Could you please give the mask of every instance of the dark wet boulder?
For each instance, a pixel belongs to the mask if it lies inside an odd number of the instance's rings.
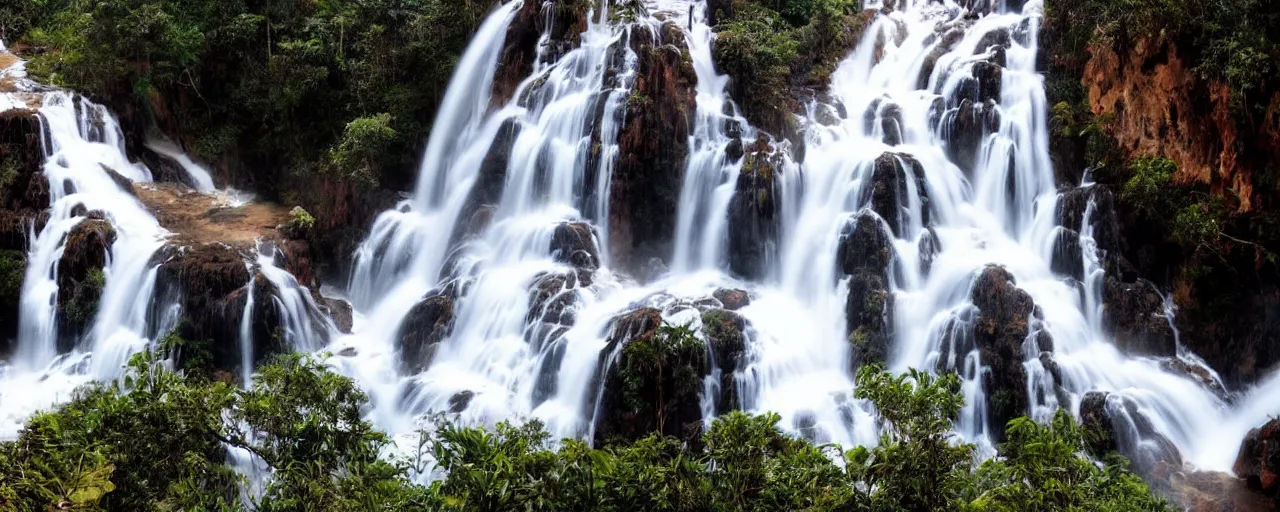
[[[652,308],[641,308],[620,316],[615,322],[604,352],[605,364],[603,388],[596,417],[595,443],[607,443],[635,440],[656,433],[691,440],[701,432],[702,421],[700,403],[704,378],[711,372],[706,346],[691,330],[664,325],[660,311]]]
[[[702,314],[703,332],[714,356],[714,363],[720,372],[719,393],[716,402],[716,414],[722,414],[741,408],[741,399],[738,392],[734,372],[743,369],[746,363],[745,357],[747,321],[741,316],[733,312],[719,309],[711,309]]]
[[[973,342],[987,371],[983,372],[983,387],[988,393],[988,418],[990,431],[1002,439],[1007,421],[1029,412],[1030,400],[1026,393],[1028,376],[1022,363],[1030,357],[1038,357],[1040,351],[1052,351],[1052,346],[1038,347],[1036,353],[1028,354],[1024,352],[1024,343],[1030,334],[1035,305],[1028,293],[1017,287],[1014,277],[1002,267],[988,264],[976,277],[971,292],[971,299],[978,312],[973,324]],[[964,357],[962,351],[956,357]]]
[[[1231,397],[1224,385],[1214,374],[1212,369],[1205,365],[1198,362],[1185,360],[1177,357],[1173,357],[1160,362],[1161,368],[1170,373],[1182,376],[1195,382],[1224,402],[1230,402]]]
[[[567,264],[582,270],[596,270],[600,265],[599,256],[596,244],[595,230],[588,224],[581,222],[566,222],[558,225],[553,232],[550,246],[551,254],[556,261]]]
[[[893,153],[884,153],[875,160],[869,183],[863,184],[861,201],[878,214],[889,226],[895,237],[903,237],[912,216],[919,215],[922,225],[928,225],[930,221],[930,209],[923,167],[919,162],[909,155]],[[913,189],[920,199],[920,212],[909,211],[911,193]]]
[[[180,320],[174,333],[184,344],[177,356],[179,366],[185,367],[198,360],[202,370],[232,372],[242,365],[241,331],[246,309],[252,296],[253,305],[249,312],[249,333],[253,340],[253,353],[250,358],[254,364],[274,354],[291,351],[285,344],[280,318],[272,299],[276,292],[275,287],[261,273],[251,272],[243,253],[236,249],[222,244],[205,244],[187,246],[167,245],[159,250],[154,257],[159,263],[156,281],[156,294],[160,302],[175,301],[180,305]]]
[[[1250,490],[1246,482],[1225,472],[1205,471],[1184,471],[1171,476],[1172,491],[1168,493],[1173,501],[1189,511],[1200,512],[1273,512],[1277,504],[1264,495]]]
[[[21,292],[27,266],[27,253],[20,250],[0,249],[0,358],[7,357],[12,348],[11,342],[16,343],[20,313],[21,301]]]
[[[1120,274],[1120,251],[1119,228],[1114,195],[1105,185],[1093,185],[1086,187],[1071,188],[1062,192],[1056,207],[1055,218],[1063,228],[1080,234],[1085,227],[1085,217],[1088,216],[1088,224],[1099,253],[1099,257],[1109,274]]]
[[[1000,114],[994,102],[975,102],[965,97],[957,106],[949,109],[942,115],[941,123],[944,148],[949,159],[971,176],[979,163],[977,159],[988,136],[998,131],[1000,123]]]
[[[437,294],[427,296],[415,305],[406,316],[400,328],[396,341],[403,370],[410,373],[418,373],[429,367],[440,344],[451,332],[455,317],[455,298],[448,294]]]
[[[977,87],[976,101],[980,103],[990,102],[997,102],[1000,100],[1002,88],[1002,76],[1003,68],[996,64],[985,61],[980,61],[973,64],[972,73],[976,81]]]
[[[893,295],[888,284],[888,268],[892,261],[893,255],[890,236],[875,217],[864,213],[853,220],[842,235],[838,246],[840,270],[849,277],[845,309],[846,321],[846,335],[851,345],[851,368],[855,370],[865,364],[886,361],[893,334]]]
[[[1273,419],[1260,426],[1249,431],[1242,443],[1233,467],[1233,472],[1240,478],[1244,479],[1250,488],[1280,501],[1280,419]]]
[[[534,2],[525,2],[517,12],[508,27],[499,59],[499,66],[494,77],[491,102],[494,106],[503,105],[512,98],[521,82],[530,75],[539,57],[540,38],[546,34],[546,50],[542,55],[544,63],[553,62],[578,46],[581,40],[579,36],[587,27],[587,5],[573,0],[550,0]]]
[[[500,201],[505,185],[508,167],[515,142],[521,131],[522,125],[514,119],[506,119],[498,130],[478,170],[475,184],[471,188],[458,219],[466,219],[456,226],[451,236],[451,245],[466,237],[480,234],[490,224],[496,204]]]
[[[891,146],[903,143],[903,132],[905,125],[901,107],[897,104],[882,98],[877,98],[870,103],[863,115],[864,133],[873,134],[878,128],[882,135],[882,142]]]
[[[1151,282],[1141,279],[1133,283],[1125,283],[1108,276],[1103,289],[1103,324],[1114,336],[1114,344],[1123,352],[1134,355],[1175,356],[1177,351],[1175,332],[1165,311],[1165,299]]]
[[[1084,281],[1084,256],[1079,233],[1066,228],[1061,228],[1056,231],[1050,262],[1050,267],[1052,271],[1060,275],[1069,277],[1078,281]]]
[[[750,304],[750,294],[744,290],[736,289],[725,289],[721,288],[714,291],[712,296],[722,305],[725,310],[731,311],[735,311],[744,307]]]
[[[965,36],[965,32],[962,27],[952,27],[935,39],[935,45],[931,51],[926,55],[921,67],[920,74],[917,79],[917,89],[928,89],[931,78],[935,71],[938,60],[943,56],[950,52]]]
[[[35,233],[40,231],[48,217],[47,209],[50,205],[49,184],[41,169],[45,158],[41,143],[41,120],[34,110],[10,109],[0,113],[0,161],[8,174],[0,184],[0,250],[26,251],[28,231],[34,227]]]
[[[734,194],[729,203],[727,217],[729,237],[727,251],[729,267],[734,274],[745,279],[758,279],[764,276],[771,264],[777,257],[780,223],[777,174],[781,171],[782,160],[771,145],[767,136],[762,135],[745,156],[735,186]]]
[[[934,228],[930,225],[921,235],[918,243],[919,261],[920,268],[923,275],[927,276],[930,272],[935,259],[942,249],[941,242]]]
[[[352,305],[348,301],[338,298],[322,297],[317,300],[318,305],[322,312],[328,315],[333,322],[338,331],[345,334],[351,334],[354,320],[354,314]]]
[[[98,311],[99,300],[106,284],[104,269],[107,263],[108,253],[117,236],[113,226],[99,214],[91,218],[86,218],[72,228],[66,237],[63,253],[57,267],[58,297],[58,353],[69,351],[91,325]]]
[[[618,138],[618,157],[611,178],[608,201],[611,265],[639,276],[650,258],[668,258],[672,250],[671,236],[676,230],[676,221],[690,134],[696,109],[694,85],[697,79],[691,63],[684,58],[685,40],[676,26],[674,31],[663,28],[661,40],[654,40],[654,34],[646,30],[631,30],[631,47],[639,59],[631,94],[628,99]]]
[[[1116,452],[1128,458],[1133,465],[1133,470],[1158,489],[1167,490],[1170,486],[1170,479],[1174,474],[1183,470],[1183,460],[1177,446],[1157,430],[1149,418],[1139,410],[1137,402],[1124,395],[1098,391],[1086,393],[1081,401],[1079,414],[1082,427],[1092,435],[1088,436],[1087,448],[1094,456],[1102,457],[1111,452]]]
[[[475,392],[469,390],[465,390],[457,393],[450,397],[448,404],[450,413],[457,414],[465,410],[475,396]]]

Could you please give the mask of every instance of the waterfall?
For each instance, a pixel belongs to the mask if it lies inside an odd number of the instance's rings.
[[[65,92],[43,92],[43,101],[38,110],[43,133],[41,144],[45,151],[44,175],[50,184],[50,218],[40,230],[29,235],[28,266],[21,293],[21,313],[16,355],[3,371],[4,384],[0,388],[0,413],[4,418],[0,436],[11,437],[30,413],[68,398],[75,387],[91,380],[110,380],[120,375],[132,354],[145,348],[161,329],[172,328],[172,314],[151,323],[147,318],[153,304],[157,265],[152,256],[162,246],[165,232],[143,205],[116,180],[149,181],[151,176],[147,168],[131,163],[124,154],[123,135],[115,118],[104,107]],[[71,351],[59,350],[59,340],[72,334],[58,332],[58,298],[60,291],[58,281],[59,266],[71,231],[92,217],[108,224],[115,237],[104,257],[103,284],[97,308],[83,334],[69,341]]]
[[[987,12],[932,0],[901,0],[888,8],[868,0],[868,23],[857,46],[836,65],[829,88],[803,105],[794,142],[751,125],[728,93],[729,78],[715,68],[706,1],[653,0],[640,4],[595,0],[572,41],[551,41],[557,17],[546,14],[526,74],[511,85],[503,56],[511,29],[536,0],[513,0],[493,9],[457,65],[425,150],[413,196],[379,215],[356,252],[347,291],[360,323],[342,335],[288,268],[285,251],[261,240],[244,262],[250,277],[237,340],[245,383],[253,373],[256,313],[269,305],[285,348],[325,355],[328,365],[357,381],[371,399],[366,418],[398,442],[412,444],[436,412],[453,414],[462,425],[490,425],[506,419],[541,419],[553,436],[593,440],[602,415],[604,384],[624,347],[613,335],[626,315],[644,307],[710,341],[704,313],[729,308],[743,322],[741,356],[725,363],[707,342],[709,365],[698,407],[705,422],[725,412],[716,395],[732,393],[740,410],[779,413],[782,428],[819,442],[867,446],[880,438],[874,407],[854,397],[856,367],[875,360],[898,372],[911,368],[959,374],[966,405],[955,425],[958,435],[992,457],[1008,414],[1047,419],[1058,406],[1077,412],[1087,392],[1110,392],[1107,404],[1132,427],[1142,419],[1200,469],[1228,470],[1243,433],[1274,413],[1280,374],[1229,400],[1212,368],[1206,381],[1169,369],[1172,363],[1208,368],[1179,342],[1174,356],[1128,356],[1105,329],[1103,299],[1108,267],[1094,220],[1103,206],[1091,182],[1059,189],[1051,164],[1044,79],[1036,72],[1041,2]],[[65,400],[80,383],[117,378],[129,356],[175,328],[177,306],[155,296],[158,258],[168,233],[120,183],[151,181],[151,172],[125,157],[120,127],[107,110],[73,94],[46,91],[39,109],[51,199],[49,222],[31,231],[16,355],[0,365],[0,439],[12,437],[33,412]],[[679,196],[670,199],[675,221],[666,267],[640,276],[609,243],[629,235],[614,220],[613,188],[644,59],[636,47],[678,45],[696,77],[687,154],[678,168],[654,170],[680,175]],[[58,272],[69,234],[88,218],[113,229],[98,308],[73,347],[59,347]],[[214,191],[209,172],[159,139],[149,147],[181,165],[201,191]],[[1060,213],[1069,197],[1087,197],[1078,226],[1068,226]],[[245,474],[261,475],[261,464],[241,450],[229,462]],[[0,94],[0,108],[16,108],[20,101]],[[750,298],[730,308],[725,291]],[[1173,329],[1171,304],[1162,313]]]
[[[601,378],[620,350],[607,339],[618,316],[639,306],[657,307],[669,323],[689,324],[705,337],[699,313],[688,306],[722,288],[746,287],[751,303],[737,311],[748,323],[743,359],[737,367],[713,368],[700,406],[708,419],[717,412],[711,395],[732,384],[744,410],[780,413],[782,425],[823,443],[874,444],[878,435],[873,409],[854,398],[849,290],[865,290],[864,276],[842,272],[842,252],[866,245],[864,226],[886,237],[889,261],[871,273],[883,276],[888,365],[898,372],[910,367],[960,373],[967,403],[956,430],[989,457],[1000,433],[992,403],[1002,391],[988,388],[992,363],[1017,367],[1029,402],[1018,413],[1045,420],[1059,406],[1075,409],[1089,390],[1121,394],[1200,468],[1227,469],[1219,449],[1202,448],[1214,423],[1242,414],[1195,380],[1166,371],[1158,358],[1130,357],[1118,351],[1100,321],[1103,266],[1091,226],[1092,201],[1079,235],[1082,284],[1052,269],[1056,239],[1066,235],[1056,215],[1060,196],[1048,154],[1047,108],[1042,78],[1035,72],[1040,4],[974,15],[951,3],[908,1],[872,17],[858,47],[837,65],[828,95],[808,105],[801,121],[806,151],[803,161],[792,161],[786,141],[772,141],[760,152],[776,166],[777,240],[745,239],[764,248],[758,269],[734,267],[732,206],[745,158],[727,150],[763,135],[746,121],[726,93],[727,78],[716,70],[710,54],[715,35],[706,22],[705,3],[653,1],[645,5],[685,28],[688,55],[697,78],[695,106],[668,272],[643,285],[610,268],[607,190],[615,151],[594,162],[583,154],[594,126],[602,126],[599,143],[609,148],[635,56],[623,58],[618,80],[605,80],[610,48],[623,47],[634,30],[659,31],[653,18],[611,25],[601,13],[610,3],[598,3],[577,47],[555,59],[539,41],[538,63],[506,105],[494,105],[489,93],[504,33],[520,4],[511,2],[491,15],[464,56],[426,152],[415,197],[381,216],[361,249],[349,292],[368,323],[336,344],[358,353],[332,362],[371,391],[375,405],[370,417],[381,427],[406,437],[428,412],[455,412],[465,424],[490,424],[506,418],[540,418],[556,436],[592,437],[597,420]],[[974,295],[990,282],[1003,288],[1007,282],[1028,308],[1011,313],[1027,332],[1015,342],[1021,361],[986,361],[973,333],[978,321],[1000,312],[982,310]],[[562,231],[586,223],[599,263],[585,267],[554,257]],[[436,336],[419,360],[407,361],[402,338],[425,328]],[[442,303],[454,309],[447,328],[423,326],[414,319]],[[550,308],[524,291],[551,297],[573,321],[546,323]],[[491,205],[475,223],[479,195]]]

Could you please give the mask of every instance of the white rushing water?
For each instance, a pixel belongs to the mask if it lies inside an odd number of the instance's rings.
[[[159,333],[171,329],[176,316],[164,313],[157,321],[148,322],[148,313],[152,306],[157,266],[151,256],[161,247],[165,233],[152,215],[109,174],[115,173],[131,181],[149,181],[151,177],[147,168],[130,163],[124,153],[123,135],[114,117],[103,107],[65,92],[43,92],[43,102],[38,109],[44,135],[41,142],[47,156],[42,170],[50,185],[50,218],[41,230],[30,235],[27,272],[24,279],[16,354],[2,370],[4,383],[0,388],[0,436],[10,437],[33,411],[66,399],[75,387],[91,380],[113,379],[121,373],[130,356],[145,347]],[[71,351],[59,350],[58,313],[58,268],[69,233],[91,213],[98,214],[113,228],[115,239],[105,256],[104,283],[97,312],[82,335],[65,343]]]
[[[567,295],[575,321],[546,335],[525,292],[547,274],[573,272],[549,254],[556,227],[566,221],[591,223],[600,249],[611,234],[601,207],[587,203],[583,179],[608,180],[608,163],[594,176],[582,152],[596,118],[584,105],[602,95],[625,96],[626,80],[602,84],[606,48],[635,30],[653,30],[655,19],[610,27],[597,12],[577,49],[548,64],[545,54],[509,104],[491,108],[488,92],[505,28],[519,4],[509,3],[490,17],[463,59],[426,154],[415,198],[380,217],[359,256],[349,292],[369,321],[339,344],[359,350],[333,363],[373,391],[377,425],[403,435],[418,427],[423,414],[453,409],[452,397],[466,396],[461,421],[486,425],[505,418],[541,418],[556,436],[591,436],[602,363],[612,360],[606,339],[617,316],[644,304],[664,310],[670,323],[700,322],[696,311],[680,305],[706,297],[719,287],[748,287],[752,303],[738,312],[749,321],[746,361],[733,371],[744,410],[779,412],[786,428],[798,428],[821,442],[875,443],[876,425],[867,407],[854,400],[844,310],[848,286],[837,262],[841,234],[866,207],[877,158],[886,153],[909,171],[917,161],[921,179],[907,179],[899,217],[881,225],[892,234],[893,264],[889,274],[894,303],[889,363],[894,370],[937,367],[950,331],[969,328],[976,308],[969,298],[976,274],[989,264],[1003,266],[1037,306],[1029,338],[1042,330],[1052,335],[1057,374],[1047,371],[1031,338],[1022,362],[1033,402],[1025,413],[1044,419],[1058,406],[1074,408],[1087,391],[1107,391],[1128,397],[1197,467],[1228,470],[1236,441],[1269,410],[1259,397],[1269,383],[1234,407],[1195,380],[1164,370],[1159,359],[1125,357],[1104,333],[1100,317],[1102,269],[1087,219],[1081,234],[1088,294],[1052,270],[1058,193],[1049,159],[1044,80],[1034,71],[1040,4],[972,17],[952,2],[905,1],[897,10],[876,14],[856,50],[835,69],[828,101],[808,108],[848,112],[833,122],[802,118],[807,148],[802,164],[779,158],[780,249],[755,282],[743,282],[727,275],[728,210],[742,161],[726,157],[725,150],[735,136],[749,143],[758,135],[726,97],[727,80],[711,63],[713,35],[701,3],[655,1],[645,5],[687,27],[687,46],[697,78],[694,122],[678,210],[670,272],[642,286],[608,269],[608,254],[591,282],[556,286],[556,296]],[[405,371],[395,347],[401,324],[417,299],[451,290],[457,294],[454,324],[424,371]],[[457,227],[468,223],[465,200],[485,178],[484,160],[508,121],[518,126],[490,223],[459,243]],[[966,409],[956,429],[989,454],[993,447],[981,374],[984,364],[977,349],[962,348],[950,362],[965,380]],[[976,140],[971,162],[948,152],[948,115],[994,119]],[[974,63],[1001,62],[995,93],[980,89]],[[920,246],[925,238],[941,249],[924,268]],[[960,111],[962,99],[971,96],[978,114]],[[527,102],[519,101],[531,88],[540,92]],[[606,121],[616,104],[606,99]],[[704,398],[704,415],[715,413]]]
[[[1090,222],[1097,206],[1090,200],[1080,228],[1081,284],[1053,267],[1056,242],[1064,232],[1056,213],[1062,198],[1049,157],[1044,82],[1035,69],[1041,2],[973,14],[952,1],[903,0],[874,14],[856,49],[838,63],[827,94],[810,102],[796,121],[804,141],[804,158],[792,158],[789,142],[770,144],[778,238],[760,241],[765,255],[755,272],[732,271],[730,213],[745,160],[726,153],[733,144],[753,144],[760,135],[728,97],[729,79],[714,67],[705,2],[654,0],[645,4],[651,12],[619,17],[610,1],[597,2],[572,50],[550,40],[545,29],[530,73],[507,99],[492,95],[506,35],[524,3],[516,0],[494,8],[459,61],[424,155],[414,196],[379,216],[358,251],[348,288],[357,320],[353,334],[341,335],[284,265],[280,251],[264,242],[247,262],[251,277],[237,341],[246,383],[253,363],[255,306],[270,301],[288,345],[301,352],[327,351],[331,366],[357,380],[372,398],[368,419],[408,444],[433,413],[452,412],[465,424],[487,425],[506,419],[539,418],[556,437],[593,438],[598,421],[602,377],[621,350],[609,338],[620,316],[643,306],[658,308],[671,324],[689,324],[705,337],[697,304],[723,288],[749,290],[751,303],[736,311],[746,320],[744,356],[735,368],[713,368],[700,406],[704,421],[720,413],[713,397],[728,373],[742,410],[779,413],[782,426],[821,442],[870,445],[879,436],[873,410],[854,398],[853,351],[845,313],[852,279],[842,268],[841,248],[875,241],[849,237],[861,216],[886,238],[892,262],[884,273],[889,300],[887,362],[891,369],[955,370],[962,377],[966,404],[956,431],[990,456],[995,440],[983,376],[993,365],[973,343],[978,307],[971,298],[978,275],[990,264],[1003,267],[1034,304],[1018,361],[1031,402],[1023,413],[1044,420],[1059,406],[1075,411],[1090,390],[1125,398],[1198,469],[1229,470],[1244,432],[1280,411],[1268,398],[1280,390],[1280,376],[1272,376],[1228,402],[1200,380],[1167,370],[1167,359],[1125,356],[1105,332],[1101,304],[1105,271]],[[153,217],[106,172],[106,167],[133,181],[150,181],[148,169],[127,162],[115,120],[103,109],[65,93],[51,92],[40,109],[51,194],[51,220],[31,237],[17,354],[0,372],[0,437],[11,436],[31,412],[64,399],[80,383],[114,378],[129,355],[173,328],[174,313],[149,322],[156,269],[153,257],[166,236]],[[664,44],[664,16],[681,29],[696,80],[692,126],[679,194],[668,270],[640,279],[613,268],[609,197],[621,132],[642,56],[635,53],[638,40]],[[88,211],[101,211],[118,233],[107,258],[105,291],[92,326],[73,350],[58,350],[56,270],[66,235]],[[446,304],[453,322],[409,361],[403,338],[425,333],[421,309]],[[213,191],[208,172],[171,145],[156,141],[151,148],[180,164],[200,190]],[[1040,358],[1040,333],[1053,337],[1052,369]],[[251,456],[236,452],[232,462],[248,474],[261,472]],[[879,200],[885,165],[891,171],[888,209]],[[1178,343],[1178,357],[1192,366],[1204,363]],[[270,298],[254,292],[257,274],[271,285]]]

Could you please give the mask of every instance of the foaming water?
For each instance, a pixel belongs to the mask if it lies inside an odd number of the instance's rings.
[[[1280,377],[1275,374],[1227,403],[1215,372],[1205,382],[1168,370],[1167,359],[1125,356],[1104,331],[1102,297],[1105,266],[1090,220],[1099,208],[1091,195],[1078,233],[1080,273],[1074,278],[1053,267],[1060,239],[1071,234],[1058,217],[1063,195],[1087,190],[1058,190],[1049,155],[1044,80],[1035,71],[1041,5],[1033,0],[1019,10],[969,11],[953,2],[905,0],[874,14],[858,45],[834,70],[831,86],[795,119],[804,139],[804,158],[747,122],[725,92],[729,79],[714,68],[705,2],[654,0],[633,17],[608,1],[597,2],[573,46],[540,37],[530,72],[507,99],[492,93],[507,33],[525,3],[511,1],[492,11],[459,62],[423,157],[415,195],[379,216],[359,250],[346,292],[355,307],[354,333],[341,336],[307,289],[286,271],[285,254],[264,241],[245,262],[252,275],[238,336],[244,382],[250,381],[255,343],[253,314],[269,301],[287,346],[302,352],[326,351],[330,366],[356,379],[372,398],[367,417],[408,450],[436,413],[451,413],[463,424],[488,425],[507,419],[540,419],[556,437],[594,438],[606,370],[620,358],[622,344],[610,339],[622,315],[645,306],[705,337],[699,308],[722,288],[749,290],[743,353],[733,367],[710,368],[699,407],[706,422],[720,413],[714,397],[730,384],[742,410],[779,413],[783,427],[820,442],[875,444],[879,429],[872,407],[854,398],[854,340],[846,317],[852,280],[841,251],[876,243],[855,229],[868,226],[887,241],[886,301],[887,364],[897,372],[912,367],[960,374],[966,403],[955,430],[987,456],[994,453],[988,362],[973,338],[981,311],[974,298],[980,272],[997,264],[1034,303],[1020,347],[1029,414],[1043,421],[1059,406],[1078,411],[1084,393],[1102,390],[1129,404],[1198,468],[1228,470],[1242,435],[1274,413]],[[52,203],[50,220],[31,237],[17,355],[0,370],[0,437],[11,437],[32,412],[65,399],[79,383],[117,378],[129,356],[174,327],[177,305],[155,303],[156,254],[166,233],[106,169],[132,181],[150,181],[150,171],[126,160],[115,121],[104,109],[66,93],[45,93],[41,113]],[[664,17],[681,29],[696,80],[695,103],[668,271],[641,283],[611,267],[609,197],[619,138],[641,57],[633,50],[641,40],[662,44]],[[90,211],[100,211],[118,234],[107,256],[106,287],[92,325],[71,350],[58,348],[57,269],[67,235]],[[775,238],[749,240],[767,248],[753,272],[734,270],[730,237],[742,234],[729,216],[740,186],[745,160],[729,148],[757,139],[771,160],[778,230]],[[264,469],[249,454],[233,451],[228,462],[252,478],[246,496],[259,491]],[[183,165],[199,188],[214,187],[205,170],[172,147],[152,147]],[[1205,365],[1178,341],[1178,358],[1190,365]],[[1052,337],[1052,356],[1042,358],[1041,336]],[[444,322],[430,304],[446,304],[450,321]],[[409,343],[424,345],[411,361]]]
[[[1103,268],[1090,225],[1091,203],[1080,236],[1083,283],[1075,283],[1051,269],[1059,235],[1058,192],[1048,154],[1047,108],[1042,78],[1034,70],[1041,4],[1032,1],[1019,11],[969,12],[953,3],[909,1],[875,15],[857,47],[835,70],[829,95],[810,105],[801,120],[807,149],[803,162],[792,162],[785,143],[770,144],[776,159],[780,226],[777,253],[751,281],[730,277],[728,239],[734,229],[728,217],[743,159],[725,154],[731,143],[758,137],[725,92],[728,79],[714,68],[704,3],[654,1],[645,5],[682,26],[696,79],[696,109],[680,196],[670,271],[643,286],[611,271],[606,253],[584,281],[580,268],[554,256],[553,241],[565,222],[588,222],[596,248],[610,237],[605,195],[613,152],[600,161],[582,157],[592,123],[601,123],[601,146],[608,149],[635,56],[624,57],[618,80],[605,80],[606,53],[635,30],[653,30],[654,19],[609,27],[605,2],[597,7],[577,49],[550,60],[544,35],[533,72],[507,105],[493,106],[488,92],[503,34],[519,4],[510,3],[490,16],[464,58],[434,133],[452,135],[429,143],[415,198],[380,217],[362,248],[349,292],[366,321],[334,348],[356,353],[330,361],[374,392],[373,420],[402,437],[421,426],[427,413],[453,411],[464,424],[488,424],[508,418],[541,418],[556,436],[590,437],[594,434],[602,373],[619,355],[607,339],[619,315],[642,306],[658,308],[668,322],[702,328],[698,312],[688,305],[722,288],[748,288],[752,302],[737,312],[747,320],[745,356],[736,368],[712,368],[701,409],[708,421],[717,413],[710,395],[720,392],[719,374],[730,374],[743,410],[779,412],[784,425],[816,440],[852,444],[875,443],[878,429],[871,408],[855,399],[845,307],[850,278],[839,270],[840,244],[859,215],[870,215],[889,240],[893,260],[886,272],[892,300],[888,362],[892,369],[954,370],[961,375],[967,404],[956,430],[988,456],[995,451],[983,377],[989,366],[970,338],[979,310],[971,298],[978,274],[989,265],[1001,265],[1036,305],[1021,349],[1031,416],[1046,420],[1058,406],[1075,410],[1086,391],[1107,391],[1126,398],[1201,468],[1227,469],[1221,446],[1205,444],[1213,425],[1231,419],[1240,431],[1266,413],[1258,397],[1275,382],[1269,380],[1234,409],[1200,382],[1168,371],[1159,359],[1125,356],[1104,333],[1101,312]],[[402,359],[396,343],[415,303],[430,295],[451,297],[456,316],[420,373]],[[894,194],[892,216],[872,205],[878,165],[890,165],[911,174]],[[549,326],[525,290],[541,290],[553,275],[552,297],[565,300],[573,322]],[[474,233],[470,199],[495,170],[501,184],[490,215]],[[1041,358],[1037,338],[1053,336],[1052,372]],[[506,143],[512,148],[498,170],[485,160]],[[603,101],[603,117],[585,104]],[[1180,358],[1198,364],[1195,355],[1181,349]]]
[[[30,413],[66,399],[76,386],[92,380],[112,380],[120,375],[130,356],[146,347],[158,332],[167,332],[176,320],[176,310],[164,305],[156,306],[157,318],[148,318],[153,306],[157,264],[151,260],[166,234],[149,212],[112,177],[112,173],[131,181],[150,181],[149,170],[129,162],[124,153],[122,133],[114,117],[101,106],[64,92],[45,92],[38,112],[43,131],[42,144],[46,158],[42,171],[50,184],[50,218],[38,233],[33,229],[29,238],[28,266],[22,290],[16,355],[4,371],[4,384],[0,386],[0,412],[5,418],[0,436],[11,437]],[[59,348],[58,315],[58,266],[65,248],[67,235],[92,212],[111,224],[116,238],[105,256],[104,283],[98,309],[83,336],[62,342],[71,346],[70,352]]]

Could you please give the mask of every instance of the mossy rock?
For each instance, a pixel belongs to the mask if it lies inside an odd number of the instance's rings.
[[[15,339],[18,333],[18,324],[20,315],[21,293],[27,265],[27,257],[25,252],[16,250],[0,250],[0,354],[8,353],[10,346],[10,342]]]
[[[616,348],[617,358],[606,372],[601,407],[597,414],[596,441],[606,443],[638,439],[653,433],[691,439],[699,432],[701,421],[700,401],[704,378],[710,371],[706,345],[690,327],[665,324],[658,309],[640,308],[618,318],[609,345]]]

